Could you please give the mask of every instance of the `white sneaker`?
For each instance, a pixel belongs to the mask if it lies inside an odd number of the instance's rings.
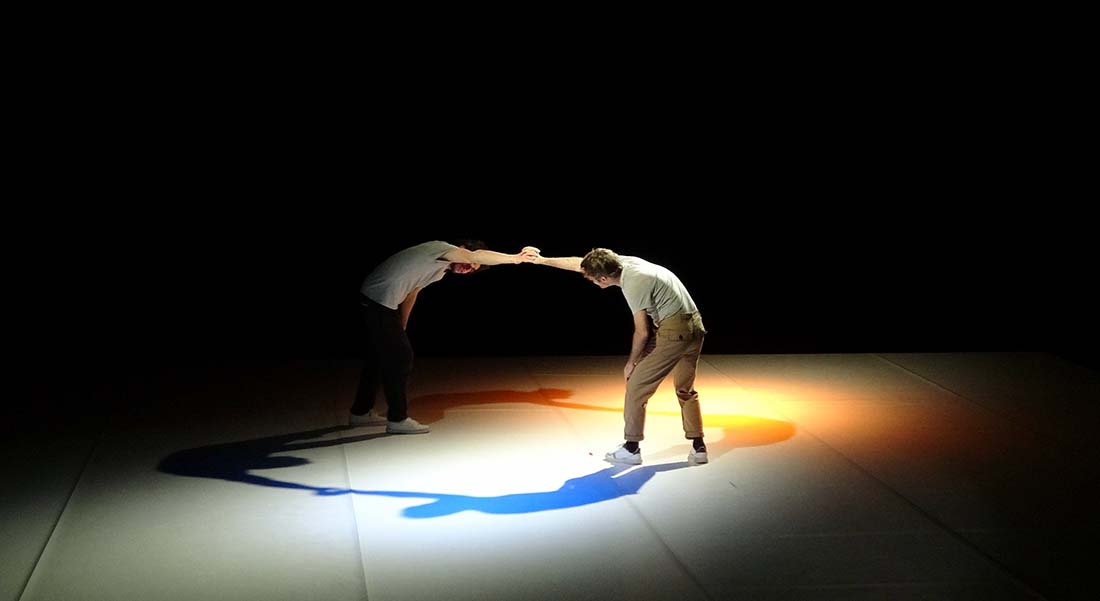
[[[394,434],[421,434],[430,432],[430,427],[426,425],[422,424],[411,418],[407,418],[399,422],[387,422],[386,432]]]
[[[693,447],[688,456],[688,461],[693,462],[697,464],[704,464],[708,462],[708,456],[705,448],[701,451],[696,451]]]
[[[349,414],[349,425],[358,426],[379,426],[387,423],[387,420],[384,416],[378,415],[373,409],[362,415]]]
[[[642,459],[640,449],[635,452],[631,452],[625,449],[625,445],[621,445],[613,451],[605,454],[605,461],[613,463],[636,465],[641,465]]]

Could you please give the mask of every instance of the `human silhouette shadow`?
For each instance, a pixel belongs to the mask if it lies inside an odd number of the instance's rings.
[[[354,490],[347,491],[353,494],[422,499],[433,499],[429,503],[408,507],[402,511],[402,516],[419,519],[439,517],[467,511],[478,511],[488,514],[517,514],[571,508],[602,502],[637,493],[656,473],[686,468],[690,463],[684,462],[635,467],[626,465],[614,465],[584,476],[568,480],[556,490],[502,495],[489,497],[406,491]]]
[[[304,465],[311,462],[306,458],[287,456],[272,456],[278,453],[333,446],[375,439],[389,435],[385,433],[375,433],[324,440],[311,440],[337,432],[351,430],[353,426],[333,426],[319,429],[236,442],[192,448],[172,453],[161,460],[157,467],[160,472],[182,476],[217,479],[264,486],[325,492],[332,488],[307,485],[255,475],[251,471]]]
[[[384,431],[317,440],[322,437],[357,428],[350,426],[332,426],[325,428],[182,450],[168,455],[158,463],[158,471],[181,476],[217,479],[261,486],[310,491],[323,496],[350,494],[432,499],[432,503],[406,508],[404,515],[415,518],[435,517],[471,510],[487,513],[524,513],[585,505],[637,493],[656,473],[689,467],[687,462],[659,464],[639,467],[617,478],[628,467],[615,465],[568,481],[557,490],[484,497],[413,491],[360,490],[309,485],[258,475],[253,471],[305,465],[310,461],[302,457],[280,456],[275,454],[367,441],[388,436]],[[431,395],[414,398],[414,405],[423,422],[434,423],[442,420],[448,410],[464,406],[510,403],[527,403],[566,409],[620,413],[622,409],[562,401],[572,396],[572,391],[559,389],[539,389],[534,391],[499,390]],[[794,427],[786,422],[744,415],[706,415],[703,422],[709,427],[720,427],[724,433],[721,439],[707,446],[712,460],[735,448],[773,444],[793,436]],[[673,412],[651,411],[649,415],[680,415]]]

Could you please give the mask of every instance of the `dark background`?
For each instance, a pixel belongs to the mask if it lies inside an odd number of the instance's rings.
[[[394,251],[426,240],[470,236],[485,238],[492,249],[511,253],[530,243],[549,256],[580,255],[600,245],[672,268],[691,291],[710,329],[706,353],[800,353],[932,351],[1050,351],[1088,363],[1096,329],[1088,263],[1073,225],[1036,220],[1006,224],[991,211],[979,219],[951,214],[949,208],[882,201],[854,208],[838,197],[799,202],[758,197],[732,186],[711,191],[641,190],[635,184],[608,198],[586,192],[517,194],[515,199],[492,203],[457,187],[410,195],[363,191],[338,206],[267,185],[282,207],[259,205],[246,211],[181,200],[172,211],[141,220],[128,208],[116,217],[131,224],[83,233],[49,269],[33,275],[51,282],[54,293],[34,316],[35,348],[48,355],[90,361],[201,363],[253,359],[355,358],[361,336],[356,292],[367,271]],[[408,333],[420,355],[626,354],[633,322],[619,288],[601,290],[574,273],[533,265],[504,265],[474,275],[450,275],[421,292]],[[1039,242],[1031,231],[1056,226],[1066,236]]]
[[[196,62],[189,54],[85,81],[79,105],[44,96],[41,105],[54,115],[24,151],[42,171],[27,170],[36,186],[8,208],[16,298],[12,345],[22,358],[79,366],[356,357],[360,338],[357,291],[365,274],[390,253],[426,240],[470,236],[506,253],[534,244],[548,255],[580,255],[599,245],[665,265],[682,278],[705,316],[708,353],[782,353],[984,351],[1049,351],[1095,366],[1094,229],[1079,188],[1083,159],[1070,142],[1075,90],[1025,53],[984,62],[942,61],[901,53],[880,61],[867,48],[838,49],[831,59],[810,54],[739,61],[737,70],[659,60],[565,72],[543,55],[526,64],[463,65],[438,55],[414,68],[389,70],[378,60],[366,81],[323,61],[268,55]],[[537,266],[501,266],[475,276],[448,276],[422,293],[408,331],[420,355],[626,354],[632,321],[619,289],[602,291],[573,273]]]
[[[461,40],[449,47],[430,47],[415,36],[394,43],[363,39],[360,20],[350,20],[355,33],[334,32],[327,22],[313,36],[271,27],[268,42],[248,39],[237,31],[264,29],[252,22],[228,25],[232,48],[199,29],[161,44],[95,34],[95,43],[49,57],[49,42],[21,48],[12,67],[26,72],[10,94],[12,127],[4,219],[7,291],[5,340],[17,386],[5,388],[3,424],[39,444],[54,444],[42,431],[100,432],[105,416],[171,400],[178,382],[234,382],[240,365],[292,365],[298,359],[354,359],[361,340],[357,289],[370,268],[397,250],[427,240],[472,235],[507,253],[532,243],[549,255],[578,255],[601,245],[669,267],[686,283],[710,329],[703,353],[781,353],[1046,351],[1099,370],[1094,202],[1090,90],[1075,57],[1088,55],[1071,34],[1049,44],[1024,27],[999,27],[985,14],[970,22],[951,19],[959,44],[932,26],[897,40],[896,22],[881,21],[860,37],[809,22],[822,38],[776,35],[750,40],[758,23],[743,19],[734,33],[683,28],[685,43],[650,28],[596,50],[555,33],[518,52],[495,41]],[[574,273],[521,264],[470,276],[449,276],[422,292],[408,331],[419,356],[627,354],[632,320],[619,289],[600,290]],[[1009,39],[986,42],[974,33],[994,31]],[[163,36],[160,26],[139,29],[151,38]]]

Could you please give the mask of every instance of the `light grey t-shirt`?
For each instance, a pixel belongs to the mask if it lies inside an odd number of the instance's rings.
[[[697,312],[697,308],[692,298],[677,276],[667,269],[639,258],[630,256],[621,256],[623,267],[621,279],[621,287],[632,314],[644,308],[656,323],[674,315],[684,313],[688,314]]]
[[[458,247],[444,241],[432,241],[416,245],[403,250],[391,256],[372,270],[365,280],[361,288],[361,293],[374,301],[391,309],[396,309],[414,288],[422,288],[441,279],[445,274],[450,262],[440,259],[442,255]]]

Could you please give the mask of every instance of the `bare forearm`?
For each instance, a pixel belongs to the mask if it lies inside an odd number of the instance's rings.
[[[581,263],[582,259],[579,257],[537,257],[534,262],[537,264],[544,265],[570,271],[581,272]]]
[[[521,262],[520,255],[507,254],[489,250],[478,250],[471,253],[473,261],[472,262],[483,265],[488,265],[515,264]]]
[[[645,352],[649,337],[648,331],[638,331],[636,330],[633,335],[630,355],[628,363],[632,365],[637,364],[645,356]]]

